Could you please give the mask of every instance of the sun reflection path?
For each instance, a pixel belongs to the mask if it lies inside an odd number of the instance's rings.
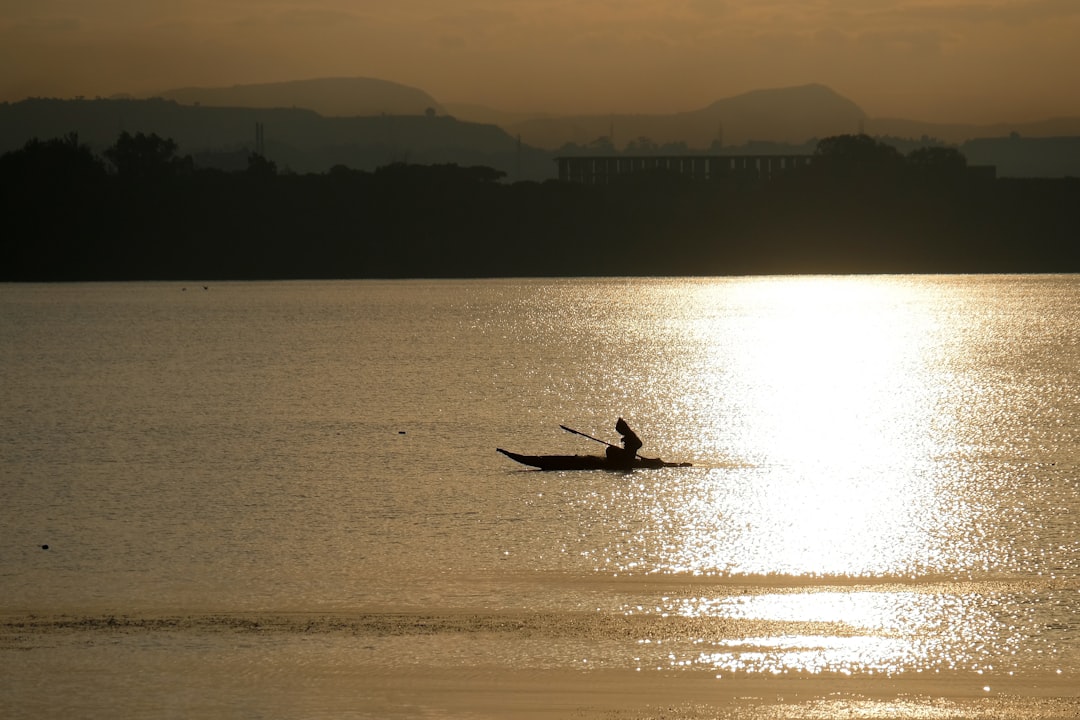
[[[683,496],[658,503],[652,525],[682,532],[658,562],[657,570],[698,573],[764,573],[828,575],[909,575],[933,569],[955,569],[971,559],[956,556],[957,544],[942,536],[942,529],[959,525],[949,515],[944,459],[955,453],[952,425],[956,419],[941,408],[954,388],[943,386],[939,363],[950,332],[937,304],[928,300],[926,286],[895,278],[766,278],[754,281],[689,285],[679,314],[685,321],[686,364],[680,369],[683,397],[678,404],[692,417],[705,456],[736,457],[746,462],[684,489]]]
[[[676,304],[654,314],[660,329],[640,322],[675,348],[638,377],[646,398],[674,397],[652,409],[655,416],[680,418],[656,446],[691,449],[696,467],[596,484],[580,504],[580,555],[600,573],[705,588],[698,593],[667,597],[654,613],[739,625],[726,635],[643,639],[642,664],[709,668],[719,673],[964,674],[1060,673],[1075,668],[1075,571],[1073,494],[1046,490],[1050,473],[1066,473],[1073,449],[1057,426],[1036,428],[1035,438],[1052,438],[1063,450],[1039,463],[1030,463],[1032,408],[1016,410],[1010,404],[1032,399],[1011,384],[1012,364],[1028,357],[1000,334],[998,293],[974,294],[949,281],[896,278],[764,278],[686,283],[669,288]],[[1074,378],[1072,354],[1052,357],[1064,367],[1056,377]],[[1051,397],[1065,408],[1073,402],[1055,390]],[[626,606],[638,614],[648,601]]]
[[[589,530],[600,536],[589,540],[600,548],[588,551],[603,571],[678,574],[698,576],[761,575],[831,577],[909,577],[964,563],[963,558],[946,558],[942,554],[962,551],[965,546],[940,537],[952,521],[943,515],[957,506],[942,502],[929,475],[918,473],[860,478],[832,478],[831,484],[814,474],[765,467],[730,470],[709,469],[670,475],[644,489],[630,484],[613,486],[609,494],[588,498],[592,516],[602,519]]]
[[[895,279],[839,278],[770,278],[755,282],[697,287],[688,333],[697,352],[690,352],[698,377],[686,389],[697,397],[704,421],[710,410],[736,409],[740,444],[752,447],[761,461],[835,466],[841,458],[845,467],[871,467],[907,457],[911,449],[927,442],[927,437],[911,431],[911,420],[922,420],[935,410],[934,388],[926,384],[926,366],[935,359],[942,327],[920,293],[926,292]],[[716,417],[713,422],[731,422],[731,418]]]

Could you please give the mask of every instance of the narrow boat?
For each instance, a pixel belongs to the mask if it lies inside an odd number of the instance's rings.
[[[692,463],[684,462],[680,463],[668,462],[658,458],[652,458],[636,457],[632,466],[628,467],[620,464],[611,463],[606,456],[580,455],[524,455],[497,448],[498,452],[519,463],[544,470],[596,470],[600,469],[615,470],[650,469],[669,467],[690,467]]]

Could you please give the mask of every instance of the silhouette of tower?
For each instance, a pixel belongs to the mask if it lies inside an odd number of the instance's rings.
[[[264,157],[265,153],[264,125],[260,122],[255,122],[255,154]]]

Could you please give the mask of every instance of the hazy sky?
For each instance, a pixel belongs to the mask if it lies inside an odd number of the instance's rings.
[[[471,102],[516,111],[543,110],[562,113],[663,112],[698,109],[718,99],[758,88],[822,83],[855,101],[872,117],[904,117],[932,121],[1020,121],[1080,113],[1080,0],[167,0],[0,0],[0,100],[17,100],[29,96],[106,96],[121,92],[140,93],[192,85],[215,86],[332,76],[368,76],[423,88],[441,102]]]

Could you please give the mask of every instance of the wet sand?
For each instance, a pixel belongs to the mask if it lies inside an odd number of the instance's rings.
[[[967,672],[927,677],[907,672],[891,677],[797,674],[770,677],[759,674],[723,674],[696,668],[619,667],[618,661],[573,665],[535,661],[537,648],[560,647],[553,657],[564,658],[577,647],[625,646],[640,637],[752,637],[758,634],[841,633],[849,631],[838,624],[775,623],[689,618],[630,617],[587,613],[451,613],[242,613],[155,615],[9,615],[0,617],[0,675],[6,678],[0,709],[4,717],[141,717],[470,718],[474,720],[501,718],[637,720],[647,718],[857,718],[1060,719],[1080,717],[1080,684],[1068,677],[992,677]]]

